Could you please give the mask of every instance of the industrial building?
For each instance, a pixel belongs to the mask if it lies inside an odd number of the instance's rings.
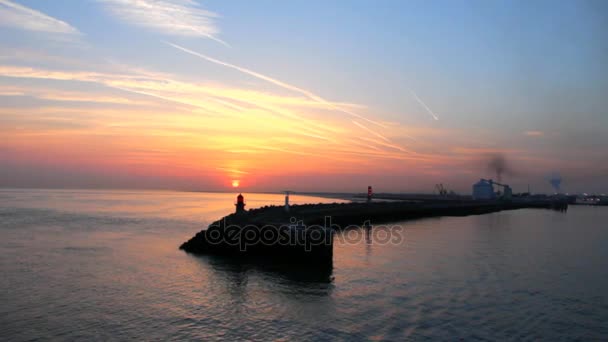
[[[490,200],[495,199],[498,197],[505,200],[511,200],[512,196],[512,188],[508,185],[499,183],[492,180],[480,179],[480,181],[476,183],[472,186],[473,191],[472,195],[473,199],[478,200]],[[497,194],[494,190],[494,185],[499,186],[504,188],[502,193],[499,192]]]

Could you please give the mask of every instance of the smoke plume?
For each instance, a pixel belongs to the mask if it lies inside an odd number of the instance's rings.
[[[556,172],[555,172],[549,176],[549,182],[553,187],[556,193],[558,193],[562,190],[560,188],[562,180],[561,176]]]
[[[497,181],[502,181],[502,175],[512,173],[511,167],[509,165],[504,155],[500,153],[496,153],[494,154],[490,154],[486,157],[488,158],[487,169],[490,172],[495,172]]]

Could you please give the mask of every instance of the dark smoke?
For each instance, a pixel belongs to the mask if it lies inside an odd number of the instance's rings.
[[[502,175],[512,173],[512,171],[504,155],[499,153],[497,153],[488,155],[488,160],[487,167],[488,171],[496,173],[496,180],[500,182],[502,179]]]

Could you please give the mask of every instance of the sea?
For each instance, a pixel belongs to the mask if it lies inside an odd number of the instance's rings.
[[[2,189],[0,195],[0,341],[106,341],[227,340],[292,341],[296,340],[481,341],[607,341],[608,333],[608,207],[571,206],[566,213],[542,209],[522,209],[475,216],[433,218],[393,223],[367,231],[352,229],[336,234],[333,269],[329,276],[299,270],[298,265],[278,268],[255,261],[192,255],[178,249],[180,244],[219,218],[233,211],[236,193],[175,192],[167,191]],[[282,194],[244,193],[248,208],[284,203]],[[295,195],[290,198],[295,203],[339,202],[342,200]]]

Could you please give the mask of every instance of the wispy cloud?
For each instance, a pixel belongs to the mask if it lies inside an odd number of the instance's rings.
[[[215,169],[223,171],[227,171],[231,173],[236,174],[242,175],[245,174],[249,174],[249,172],[241,171],[236,169],[228,168],[218,167]]]
[[[525,130],[524,135],[531,137],[540,137],[544,136],[544,132],[536,130],[532,130],[530,131],[526,131]]]
[[[96,0],[105,6],[112,14],[128,23],[171,35],[178,36],[203,37],[213,40],[225,45],[229,45],[217,37],[220,31],[216,24],[217,14],[213,12],[203,9],[198,3],[192,0]]]
[[[236,65],[224,62],[175,44],[166,41],[168,45],[187,53],[198,57],[219,65],[236,70],[249,75],[268,82],[288,90],[295,91],[319,103],[329,107],[334,110],[338,111],[379,126],[385,128],[386,126],[378,122],[362,116],[354,112],[341,107],[339,107],[319,96],[309,91],[281,81],[262,74]]]
[[[73,36],[82,34],[78,30],[69,24],[61,20],[49,16],[43,13],[21,5],[8,0],[0,0],[0,26],[15,28],[30,31],[69,35]]]
[[[434,120],[439,120],[438,116],[425,104],[413,90],[410,90],[413,96],[416,100],[428,113]]]
[[[150,101],[132,99],[122,96],[94,93],[96,92],[74,91],[65,91],[54,88],[16,87],[18,86],[6,86],[0,85],[0,96],[29,96],[44,100],[68,102],[80,102],[103,103],[111,104],[134,105],[149,106],[157,104]]]
[[[212,146],[216,152],[251,150],[260,151],[257,147],[268,143],[268,137],[272,137],[273,146],[285,146],[286,150],[302,155],[319,154],[321,150],[327,158],[334,160],[344,158],[353,163],[365,156],[395,160],[414,160],[421,156],[390,142],[387,133],[392,137],[403,137],[405,132],[402,127],[391,125],[380,134],[371,130],[359,120],[350,122],[374,137],[370,139],[344,125],[343,116],[328,115],[335,108],[349,105],[327,102],[321,103],[303,96],[296,97],[222,86],[215,84],[201,84],[175,79],[170,75],[142,70],[121,68],[120,72],[62,70],[20,66],[0,65],[0,76],[7,78],[20,78],[38,80],[40,86],[31,85],[18,87],[10,84],[4,87],[0,86],[0,94],[15,96],[24,95],[57,102],[51,106],[58,106],[56,112],[62,115],[89,116],[100,122],[110,123],[113,130],[137,128],[155,137],[173,136],[187,139],[184,146]],[[66,82],[87,82],[163,100],[158,102],[150,98],[137,96],[133,97],[106,90],[85,94],[65,89],[52,91],[46,86],[45,79]],[[13,115],[32,114],[30,109],[11,108],[6,113]],[[61,102],[86,102],[86,111],[79,105],[75,108]],[[182,106],[174,106],[167,116],[166,101]],[[45,117],[56,113],[39,112]],[[219,163],[221,167],[236,168]]]
[[[366,131],[384,140],[385,141],[390,141],[389,139],[379,133],[376,132],[363,125],[358,122],[354,120],[352,120],[352,123]]]

